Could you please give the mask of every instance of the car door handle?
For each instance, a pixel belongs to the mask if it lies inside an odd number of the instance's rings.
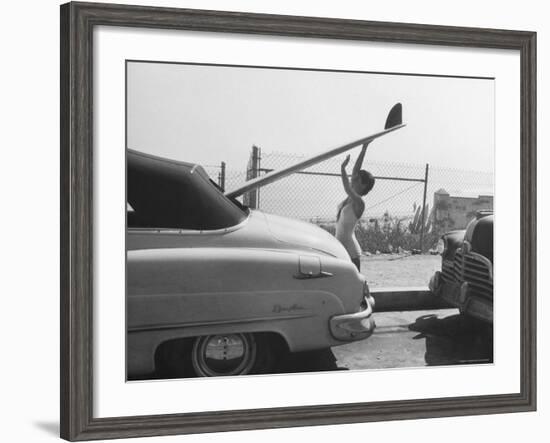
[[[313,279],[331,277],[334,275],[331,272],[321,271],[319,273],[313,274],[312,272],[306,273],[304,273],[300,272],[294,275],[295,280],[296,279]]]

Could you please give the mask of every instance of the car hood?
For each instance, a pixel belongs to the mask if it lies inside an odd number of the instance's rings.
[[[222,230],[206,231],[186,231],[170,230],[166,232],[148,229],[128,229],[127,250],[150,249],[193,248],[248,248],[272,250],[276,249],[293,251],[300,253],[307,251],[329,255],[344,260],[350,260],[349,256],[339,241],[328,232],[312,224],[269,214],[256,210],[252,210],[241,224]]]
[[[263,213],[269,230],[273,237],[279,241],[285,243],[290,247],[294,246],[300,249],[307,248],[333,256],[342,259],[349,260],[349,255],[341,243],[331,234],[323,229],[313,224],[270,214]]]

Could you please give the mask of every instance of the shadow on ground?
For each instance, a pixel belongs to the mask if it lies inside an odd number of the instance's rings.
[[[487,363],[493,363],[493,331],[492,326],[481,321],[460,314],[442,318],[432,315],[424,315],[417,318],[415,322],[408,326],[410,330],[419,333],[412,339],[425,339],[426,350],[425,355],[425,361],[427,365],[445,365]]]
[[[325,371],[344,370],[348,370],[348,368],[338,366],[336,357],[330,348],[312,351],[295,353],[289,353],[283,356],[278,363],[278,373],[289,373],[312,372]]]

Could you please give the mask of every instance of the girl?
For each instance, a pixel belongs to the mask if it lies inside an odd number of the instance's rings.
[[[361,152],[357,159],[352,172],[351,183],[348,178],[346,168],[350,160],[349,154],[341,165],[341,175],[342,181],[347,197],[339,204],[338,208],[336,226],[336,238],[343,244],[350,256],[352,261],[360,272],[360,263],[361,249],[354,232],[357,222],[363,214],[365,207],[362,197],[368,194],[373,187],[375,182],[374,178],[370,172],[361,169],[368,143],[363,145]]]

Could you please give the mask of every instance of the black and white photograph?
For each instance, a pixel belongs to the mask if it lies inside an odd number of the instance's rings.
[[[181,443],[379,442],[384,443],[517,443],[529,436],[546,435],[550,416],[550,387],[543,376],[550,371],[550,301],[550,253],[550,199],[543,196],[550,187],[550,131],[546,129],[550,106],[550,7],[539,1],[510,2],[467,0],[452,4],[434,0],[375,2],[319,0],[84,0],[32,0],[2,4],[2,99],[1,248],[2,340],[0,441],[8,443],[54,443],[62,441]]]
[[[376,72],[190,63],[169,61],[126,60],[126,202],[119,202],[126,210],[126,368],[128,381],[208,377],[371,370],[493,364],[493,235],[495,188],[495,78],[420,74],[412,72]]]
[[[371,425],[363,436],[383,440],[403,422],[429,418],[437,419],[536,411],[536,262],[536,32],[525,27],[497,28],[491,14],[486,23],[409,20],[392,7],[391,16],[279,13],[75,2],[60,7],[60,346],[60,436],[69,441],[245,431],[325,425]],[[395,438],[440,439],[445,432],[419,425]],[[493,429],[490,418],[473,427]],[[348,439],[335,431],[328,440]]]

